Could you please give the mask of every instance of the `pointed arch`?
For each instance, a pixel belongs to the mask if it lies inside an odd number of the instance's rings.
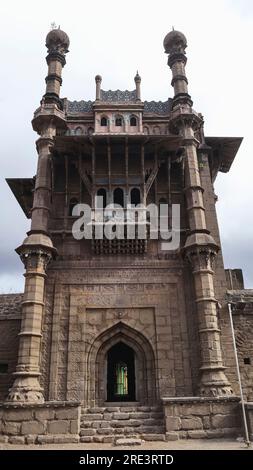
[[[98,405],[102,406],[107,399],[107,353],[113,346],[120,342],[131,348],[135,354],[136,393],[136,400],[144,404],[151,404],[155,402],[157,396],[156,391],[155,362],[154,351],[148,339],[139,331],[130,327],[121,321],[117,324],[101,333],[94,341],[90,348],[88,355],[88,376],[87,405],[92,406]]]

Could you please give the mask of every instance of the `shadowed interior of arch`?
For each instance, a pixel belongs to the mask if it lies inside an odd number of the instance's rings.
[[[109,349],[107,356],[107,401],[135,401],[135,354],[132,348],[120,341]]]

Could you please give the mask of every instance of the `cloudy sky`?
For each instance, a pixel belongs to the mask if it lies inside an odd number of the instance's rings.
[[[93,2],[84,0],[67,1],[63,0],[26,1],[8,0],[0,5],[0,55],[1,59],[0,82],[0,135],[1,139],[0,156],[0,192],[1,196],[0,239],[0,293],[23,291],[23,267],[14,250],[22,241],[29,224],[6,183],[4,177],[29,177],[35,175],[37,158],[35,146],[36,135],[31,128],[30,121],[45,89],[46,63],[45,37],[52,22],[56,22],[70,37],[70,50],[64,70],[61,96],[79,100],[94,99],[95,89],[94,76],[99,73],[103,76],[103,89],[134,89],[133,79],[137,69],[142,77],[142,99],[166,100],[172,95],[171,76],[162,47],[163,38],[173,26],[184,32],[188,40],[188,56],[187,73],[189,81],[189,90],[194,102],[194,108],[205,116],[205,135],[220,136],[243,136],[244,140],[229,174],[220,173],[215,186],[219,199],[217,206],[226,267],[243,268],[246,287],[253,287],[253,191],[252,118],[253,101],[252,97],[253,5],[252,0],[181,0],[177,2],[169,0],[129,0],[125,2],[110,0]]]

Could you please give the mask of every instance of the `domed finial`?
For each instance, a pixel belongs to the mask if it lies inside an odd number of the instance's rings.
[[[134,79],[136,83],[139,82],[141,82],[141,78],[138,72],[138,71],[137,69],[136,75]]]
[[[185,50],[187,46],[187,42],[186,38],[184,34],[174,29],[174,26],[172,30],[166,36],[163,43],[164,47],[166,53],[170,54],[174,52],[178,52],[185,53]]]
[[[70,43],[68,35],[63,31],[60,28],[60,26],[57,28],[55,23],[52,23],[51,26],[52,27],[51,31],[47,34],[46,41],[46,46],[48,50],[48,53],[55,52],[59,52],[63,54],[67,54],[69,46]]]
[[[100,75],[96,75],[95,78],[95,82],[97,83],[101,83],[102,81],[102,76]]]

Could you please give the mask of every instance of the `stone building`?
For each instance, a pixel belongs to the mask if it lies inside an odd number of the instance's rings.
[[[101,88],[102,76],[96,75],[96,101],[71,101],[59,98],[63,70],[70,39],[61,29],[52,29],[46,37],[48,73],[46,80],[46,91],[32,121],[33,128],[39,135],[37,142],[38,162],[36,177],[6,180],[27,217],[31,219],[31,228],[23,242],[16,250],[25,266],[25,295],[0,295],[1,361],[0,384],[3,440],[13,442],[112,442],[120,436],[140,436],[146,440],[185,437],[215,437],[238,433],[241,427],[237,381],[227,303],[227,282],[221,252],[213,183],[219,171],[228,172],[241,142],[242,138],[205,136],[203,116],[193,109],[185,71],[187,42],[183,34],[173,30],[164,38],[164,46],[172,76],[173,98],[163,102],[143,101],[141,97],[141,78],[137,72],[135,79],[135,89],[131,91],[106,91]],[[135,229],[131,240],[126,235],[126,220],[124,214],[121,238],[108,239],[105,234],[106,226],[117,218],[117,209],[108,213],[101,226],[105,229],[98,240],[94,212],[98,195],[104,206],[114,203],[125,213],[128,204],[142,204],[142,228],[146,236],[140,239]],[[150,222],[145,209],[150,204],[169,206],[166,222],[171,227],[174,204],[180,205],[180,244],[172,249],[162,238],[162,233],[156,238],[151,236]],[[76,207],[79,203],[90,206],[93,225],[90,239],[73,237],[72,226],[78,220]],[[237,323],[242,326],[241,343],[248,334],[248,320],[243,310]],[[250,384],[244,383],[250,400],[251,395]]]

